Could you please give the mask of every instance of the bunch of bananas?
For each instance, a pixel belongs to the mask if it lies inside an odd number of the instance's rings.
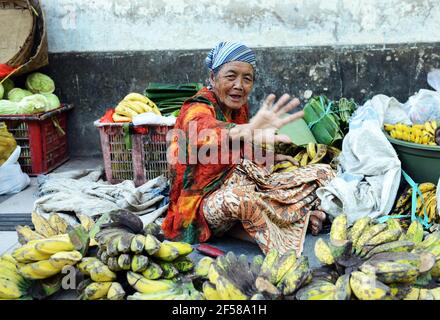
[[[440,221],[437,206],[437,199],[436,195],[437,189],[435,184],[427,182],[419,185],[418,188],[422,194],[422,197],[417,193],[416,213],[418,216],[423,217],[425,213],[425,209],[428,216],[429,223],[436,223]],[[393,211],[394,214],[405,214],[411,211],[412,203],[412,194],[413,190],[411,187],[407,187],[402,193],[396,202],[395,207]]]
[[[439,124],[435,121],[430,121],[423,124],[406,125],[400,123],[392,125],[393,124],[385,124],[384,129],[389,133],[392,138],[396,139],[415,143],[419,144],[430,145],[434,146],[438,145],[436,142],[436,130]]]
[[[315,245],[315,254],[318,259],[332,275],[314,280],[296,294],[297,299],[311,300],[315,299],[338,300],[348,300],[352,299],[367,300],[391,300],[414,299],[417,291],[417,299],[440,299],[440,288],[435,283],[435,279],[439,277],[440,243],[440,233],[431,234],[424,240],[423,228],[418,221],[414,221],[405,233],[398,220],[389,219],[387,223],[375,224],[367,217],[357,220],[351,228],[347,228],[347,215],[341,215],[334,219],[331,230],[329,243],[319,238]]]
[[[130,122],[134,116],[143,113],[152,112],[158,115],[162,115],[155,103],[145,96],[141,94],[137,93],[130,93],[121,100],[115,109],[115,113],[113,115],[113,120],[116,122]]]
[[[97,300],[101,299],[116,300],[123,300],[126,294],[126,293],[122,285],[116,281],[116,274],[109,269],[106,265],[97,258],[93,257],[84,257],[77,266],[81,273],[88,277],[80,283],[77,289],[80,295],[80,299],[89,300]]]
[[[28,226],[16,226],[16,230],[18,237],[19,243],[23,245],[30,241],[43,239],[58,235],[65,235],[71,227],[69,223],[59,215],[55,213],[50,214],[48,220],[41,215],[35,212],[32,212],[32,221],[35,231]],[[94,225],[94,220],[88,216],[84,214],[76,214],[79,220],[82,227],[88,232],[90,232]],[[94,241],[91,241],[91,245],[94,245]]]
[[[258,255],[254,257],[249,264],[247,255],[241,255],[237,257],[233,252],[228,252],[225,256],[221,256],[214,260],[207,257],[200,260],[196,266],[195,270],[195,274],[203,279],[208,279],[203,284],[202,288],[205,299],[210,300],[245,300],[288,299],[299,289],[304,285],[310,282],[312,276],[307,257],[301,257],[297,259],[295,251],[291,251],[281,254],[275,249],[271,249],[265,257]]]
[[[62,234],[42,239],[29,241],[29,242],[13,251],[12,256],[17,262],[18,272],[24,277],[31,280],[46,279],[59,274],[65,266],[72,266],[82,259],[82,254],[78,251],[77,251],[68,234]]]
[[[179,281],[181,275],[191,271],[194,267],[193,261],[187,257],[193,250],[191,245],[183,242],[159,241],[163,240],[159,226],[153,223],[143,227],[143,223],[139,217],[129,212],[121,212],[116,214],[111,214],[111,222],[101,226],[101,230],[96,234],[95,238],[98,244],[97,258],[84,258],[78,267],[83,274],[90,277],[81,287],[82,298],[91,300],[98,299],[123,299],[125,295],[125,289],[119,283],[115,284],[117,278],[126,275],[128,281],[139,293],[126,298],[133,299],[147,299],[149,294],[155,294],[162,290],[164,283],[172,284],[173,294],[186,287],[173,284]],[[168,285],[166,289],[172,289]],[[138,277],[141,281],[137,281]]]
[[[0,300],[5,300],[26,299],[31,282],[20,274],[17,267],[18,263],[11,254],[6,254],[0,257]]]
[[[293,159],[282,161],[272,166],[271,172],[288,172],[296,170],[300,167],[304,167],[311,164],[322,163],[327,163],[332,164],[334,159],[338,157],[341,151],[335,147],[311,142],[306,145],[308,146],[298,147],[292,144],[282,143],[275,145],[275,153],[289,156]]]

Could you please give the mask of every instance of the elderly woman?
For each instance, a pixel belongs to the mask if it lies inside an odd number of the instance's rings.
[[[319,209],[319,201],[315,192],[317,188],[326,184],[334,175],[329,165],[315,164],[285,173],[272,173],[245,150],[256,145],[289,141],[286,136],[277,135],[277,130],[286,124],[303,116],[303,112],[288,114],[299,105],[299,100],[284,94],[276,103],[274,94],[268,96],[255,116],[249,120],[247,99],[253,88],[256,68],[255,52],[240,43],[220,42],[208,55],[206,63],[210,71],[210,84],[184,103],[175,126],[177,132],[170,145],[171,154],[179,155],[179,160],[172,164],[172,184],[169,209],[162,226],[166,237],[191,243],[207,241],[212,234],[221,235],[239,221],[245,230],[257,243],[264,253],[275,247],[281,252],[294,249],[301,255],[306,231],[310,220],[314,234],[318,231],[326,215]],[[203,161],[199,152],[204,148],[209,151],[204,153],[211,161]]]

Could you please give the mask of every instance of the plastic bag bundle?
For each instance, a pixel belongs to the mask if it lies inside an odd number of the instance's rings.
[[[16,149],[17,145],[16,141],[13,135],[8,131],[5,123],[4,122],[0,122],[0,167],[3,163],[7,162],[6,161],[14,151]]]
[[[429,71],[427,80],[430,86],[436,90],[436,91],[429,90],[425,89],[421,89],[417,94],[409,98],[408,102],[406,104],[410,108],[409,113],[410,120],[415,124],[421,124],[425,123],[429,121],[440,121],[440,70],[434,70],[430,72]]]
[[[17,146],[13,152],[3,165],[0,166],[0,195],[17,193],[21,191],[25,188],[30,184],[30,179],[28,175],[22,172],[20,165],[18,161],[21,151],[20,146]]]

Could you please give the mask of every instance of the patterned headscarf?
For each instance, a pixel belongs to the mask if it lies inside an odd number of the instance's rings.
[[[205,61],[208,68],[213,71],[224,64],[233,61],[237,61],[246,62],[252,65],[255,71],[256,67],[256,60],[255,53],[249,48],[245,45],[240,43],[228,42],[219,42],[210,52],[207,57]]]

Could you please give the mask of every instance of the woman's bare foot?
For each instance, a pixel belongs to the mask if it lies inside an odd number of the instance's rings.
[[[326,214],[322,211],[314,210],[316,211],[311,211],[310,219],[309,228],[314,236],[318,235],[322,229],[323,222],[324,222],[326,218]]]

